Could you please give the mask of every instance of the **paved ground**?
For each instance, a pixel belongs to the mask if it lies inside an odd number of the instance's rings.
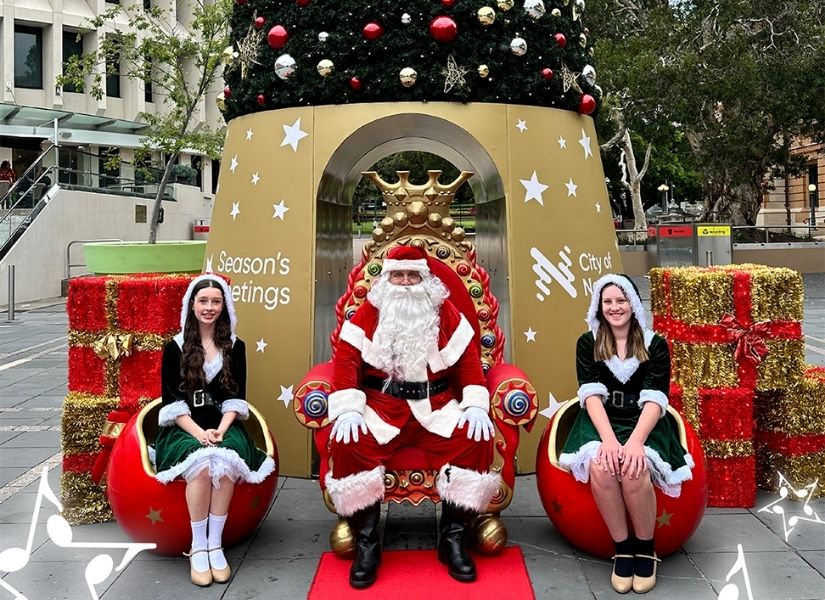
[[[49,469],[49,482],[55,491],[59,488],[61,403],[66,392],[66,317],[62,304],[29,307],[12,323],[0,322],[0,578],[0,600],[15,597],[6,586],[12,586],[32,600],[93,598],[83,577],[88,563],[100,552],[89,549],[68,550],[57,547],[45,531],[45,521],[55,510],[45,502],[32,537],[30,561],[23,568],[8,574],[12,547],[26,547],[37,492],[37,479],[44,465]],[[106,600],[133,598],[305,598],[321,553],[328,550],[327,537],[335,519],[323,506],[316,482],[282,477],[274,504],[253,538],[228,553],[236,575],[228,585],[199,590],[188,583],[187,561],[142,553],[121,572],[112,574],[96,587],[97,593]],[[753,600],[825,599],[825,525],[801,521],[785,540],[781,515],[757,511],[779,497],[761,491],[755,509],[709,509],[699,529],[681,551],[661,564],[659,584],[649,598],[716,600],[725,585],[725,577],[737,561],[737,544],[742,544]],[[522,548],[537,599],[586,599],[616,597],[608,583],[609,563],[578,553],[559,537],[543,512],[532,476],[519,477],[515,501],[503,514],[513,543]],[[391,506],[385,523],[385,545],[388,549],[433,547],[435,542],[435,509],[431,506],[412,508]],[[805,310],[806,356],[809,363],[825,365],[825,274],[805,275]],[[75,541],[128,541],[116,524],[73,527]],[[749,598],[741,571],[729,580],[739,586],[739,598]],[[810,503],[815,515],[825,518],[824,499]],[[341,598],[358,597],[342,581]],[[650,298],[645,279],[638,279],[644,299]]]

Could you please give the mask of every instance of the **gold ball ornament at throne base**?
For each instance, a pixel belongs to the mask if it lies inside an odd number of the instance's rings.
[[[355,555],[355,541],[348,523],[344,519],[340,519],[330,532],[330,548],[337,556],[343,559],[353,558]]]
[[[486,555],[492,555],[499,554],[506,546],[508,539],[507,529],[499,518],[493,515],[482,515],[476,521],[473,529],[475,536],[474,542],[476,550],[480,553]]]

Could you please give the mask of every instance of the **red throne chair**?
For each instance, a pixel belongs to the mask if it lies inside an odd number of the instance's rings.
[[[112,448],[107,478],[107,493],[116,521],[134,541],[157,543],[156,553],[168,555],[178,555],[189,550],[191,539],[190,521],[185,498],[185,483],[181,478],[164,485],[155,479],[156,472],[149,458],[149,447],[156,438],[161,400],[157,399],[146,406],[129,420]],[[249,536],[263,519],[273,499],[277,487],[279,462],[275,443],[262,415],[250,404],[250,418],[243,423],[256,445],[275,461],[276,470],[261,483],[255,484],[240,482],[236,484],[230,506],[223,540],[225,547],[231,547]]]
[[[423,185],[410,185],[407,171],[398,171],[399,183],[389,185],[374,173],[365,173],[381,190],[387,205],[387,215],[373,233],[373,241],[365,245],[360,263],[349,273],[347,289],[336,304],[337,327],[330,337],[334,356],[341,327],[345,319],[350,319],[366,298],[373,278],[380,275],[383,257],[388,250],[398,245],[412,245],[424,249],[430,258],[432,273],[443,281],[450,291],[450,299],[474,327],[491,401],[491,416],[496,428],[494,459],[490,469],[500,472],[503,482],[487,509],[475,524],[476,548],[491,555],[505,548],[508,533],[497,515],[511,503],[515,482],[515,461],[519,440],[519,427],[531,429],[538,411],[536,394],[523,371],[503,361],[504,335],[496,322],[500,306],[490,290],[488,273],[477,263],[474,246],[465,240],[465,233],[449,216],[449,205],[457,188],[473,174],[465,171],[450,185],[438,184],[439,171],[428,171],[429,181]],[[328,444],[331,427],[327,417],[328,395],[331,391],[332,361],[314,366],[301,382],[294,399],[294,411],[299,422],[312,430],[315,446],[320,457],[319,482],[329,511],[337,512],[325,485],[325,476],[332,467]],[[405,447],[396,452],[387,463],[385,477],[385,502],[420,504],[425,501],[439,502],[435,483],[439,465],[427,464],[426,454],[416,447]],[[352,539],[346,521],[340,519],[330,535],[331,548],[339,556],[348,556],[352,550]]]
[[[603,558],[610,558],[615,552],[608,529],[598,510],[588,484],[577,481],[569,471],[559,466],[558,460],[573,424],[581,408],[577,398],[564,403],[556,412],[544,432],[538,447],[536,480],[541,501],[548,516],[559,533],[569,542],[581,550]],[[666,416],[678,433],[681,444],[694,460],[692,479],[683,483],[679,498],[668,497],[656,487],[657,519],[655,531],[656,553],[662,557],[677,551],[695,531],[703,516],[708,496],[704,454],[698,437],[691,427],[670,405]]]

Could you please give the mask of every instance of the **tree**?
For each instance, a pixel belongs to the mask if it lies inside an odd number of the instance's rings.
[[[154,7],[145,9],[141,3],[112,7],[87,24],[94,29],[110,29],[112,33],[102,36],[98,50],[79,56],[73,56],[64,66],[64,74],[57,79],[58,85],[73,84],[79,92],[85,89],[98,100],[104,96],[105,75],[119,72],[118,66],[128,78],[151,84],[153,93],[164,99],[156,104],[163,108],[157,113],[141,113],[140,117],[148,126],[135,160],[140,163],[153,151],[160,151],[165,160],[152,211],[148,243],[155,243],[161,204],[176,160],[183,150],[200,152],[213,158],[220,157],[224,134],[201,121],[199,108],[204,98],[221,75],[222,53],[229,43],[229,23],[232,7],[232,0],[192,0],[189,4],[178,4],[178,13],[185,22],[185,28],[171,11]],[[128,27],[115,29],[114,18],[122,13],[128,21]]]

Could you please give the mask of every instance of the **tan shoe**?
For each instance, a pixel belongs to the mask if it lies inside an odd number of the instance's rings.
[[[633,586],[634,579],[632,575],[628,576],[623,576],[617,575],[615,570],[616,562],[616,558],[633,559],[635,555],[625,554],[617,554],[612,557],[614,561],[613,570],[611,577],[611,585],[616,592],[624,594],[629,592]]]
[[[192,564],[191,557],[197,554],[208,552],[204,549],[194,550],[189,553],[184,553],[184,556],[190,557],[190,575],[192,583],[201,587],[206,587],[211,585],[213,581],[213,575],[211,570],[202,571],[196,571]]]
[[[648,577],[644,577],[634,574],[632,587],[635,593],[646,593],[653,589],[656,584],[657,569],[658,563],[662,561],[654,554],[653,556],[647,555],[637,554],[636,557],[639,558],[649,559],[653,561],[653,571],[652,575]]]
[[[226,567],[219,569],[212,567],[210,562],[210,567],[212,578],[216,583],[224,583],[228,582],[231,577],[231,569],[228,562]],[[223,548],[221,547],[209,549],[209,552],[217,550],[223,550]]]

